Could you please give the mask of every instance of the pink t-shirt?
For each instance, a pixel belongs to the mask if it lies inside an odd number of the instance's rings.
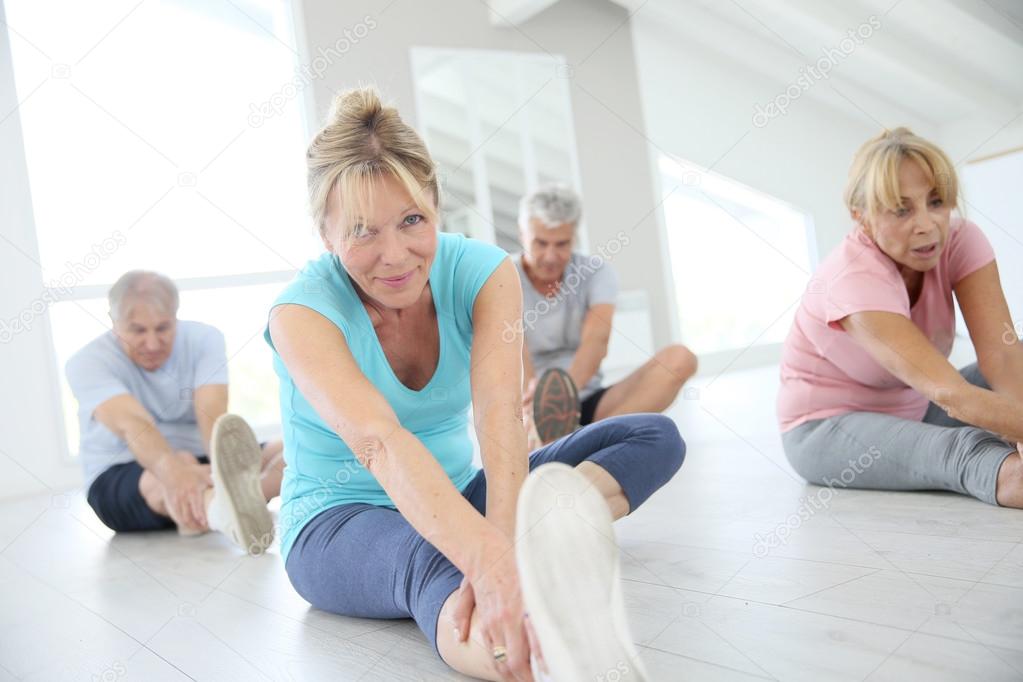
[[[981,230],[972,222],[953,218],[947,243],[936,267],[926,272],[919,298],[911,308],[908,291],[895,263],[878,248],[861,229],[854,229],[820,265],[808,285],[784,345],[781,364],[781,385],[777,406],[782,433],[806,421],[857,411],[877,412],[919,421],[927,411],[928,399],[887,371],[841,327],[838,321],[850,314],[867,311],[891,312],[909,317],[946,358],[951,351],[955,332],[952,288],[958,281],[994,260],[993,250]]]

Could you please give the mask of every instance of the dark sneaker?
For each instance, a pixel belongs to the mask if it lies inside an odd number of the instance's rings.
[[[562,369],[552,368],[545,371],[538,380],[533,399],[533,419],[541,442],[546,444],[571,433],[578,428],[581,411],[577,388],[569,375]]]

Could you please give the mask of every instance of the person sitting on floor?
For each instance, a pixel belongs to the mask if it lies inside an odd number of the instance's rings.
[[[658,414],[626,415],[593,424],[530,454],[521,417],[522,336],[502,332],[522,317],[522,293],[513,264],[499,247],[440,230],[438,170],[420,136],[368,87],[337,95],[327,124],[317,133],[307,151],[310,204],[326,252],[303,268],[272,305],[264,335],[274,352],[274,368],[279,377],[286,461],[281,510],[281,551],[292,586],[313,606],[333,613],[364,618],[413,618],[435,651],[454,670],[480,678],[529,681],[546,667],[555,680],[596,679],[611,669],[623,681],[645,679],[626,624],[612,520],[634,512],[681,468],[686,447],[673,421]],[[468,415],[471,407],[483,468],[475,467]]]
[[[1023,508],[1023,349],[1014,332],[991,245],[976,224],[952,214],[959,204],[956,169],[941,148],[903,128],[895,128],[868,140],[855,155],[845,192],[845,202],[856,225],[820,265],[805,292],[784,346],[778,407],[784,450],[794,469],[809,482],[829,486],[897,490],[946,490],[969,495],[991,504]],[[948,360],[955,335],[953,296],[957,299],[979,361],[957,371]]]
[[[554,184],[541,187],[520,200],[519,223],[522,252],[513,257],[523,289],[524,304],[523,327],[525,336],[523,401],[527,420],[531,417],[540,443],[548,443],[582,425],[617,415],[663,411],[673,403],[685,382],[697,371],[697,358],[685,345],[675,344],[665,347],[622,380],[610,386],[603,386],[600,366],[607,353],[618,290],[617,278],[610,265],[599,255],[587,256],[573,251],[581,212],[581,200],[568,185]]]
[[[179,295],[175,284],[163,274],[138,270],[125,273],[109,290],[111,329],[83,346],[66,363],[66,377],[79,406],[80,451],[88,502],[105,525],[117,532],[177,528],[183,534],[197,534],[210,529],[221,531],[250,553],[261,553],[273,540],[273,522],[265,503],[279,494],[283,465],[281,440],[256,446],[257,457],[250,456],[247,429],[238,429],[240,418],[226,414],[228,399],[227,361],[224,337],[216,328],[199,322],[177,320]]]

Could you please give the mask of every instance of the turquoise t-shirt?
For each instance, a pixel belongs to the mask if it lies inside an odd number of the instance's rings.
[[[473,334],[472,307],[482,286],[507,255],[502,249],[455,233],[438,232],[437,252],[428,277],[438,320],[440,347],[438,366],[429,383],[417,392],[399,382],[386,358],[368,314],[338,258],[329,252],[308,263],[272,304],[301,304],[319,313],[339,328],[362,372],[390,404],[402,426],[415,435],[435,457],[459,491],[463,490],[477,473],[467,426],[470,403],[470,353]],[[273,351],[274,368],[280,380],[280,402],[286,466],[281,491],[281,551],[285,559],[304,525],[320,512],[339,505],[359,502],[394,508],[393,502],[371,473],[361,466],[352,451],[318,414],[298,390],[273,346],[268,325],[263,336]]]

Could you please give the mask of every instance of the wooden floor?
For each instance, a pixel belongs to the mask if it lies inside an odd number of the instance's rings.
[[[634,637],[655,680],[1022,680],[1023,668],[1023,512],[996,508],[955,494],[834,491],[805,485],[785,463],[773,417],[777,368],[733,373],[694,384],[671,411],[690,446],[681,474],[632,515],[616,524],[623,556],[626,595]],[[0,679],[79,680],[380,680],[461,679],[437,659],[411,621],[376,621],[344,618],[313,610],[291,589],[276,550],[260,559],[243,556],[218,535],[181,539],[174,532],[113,537],[94,517],[79,492],[0,503]]]

